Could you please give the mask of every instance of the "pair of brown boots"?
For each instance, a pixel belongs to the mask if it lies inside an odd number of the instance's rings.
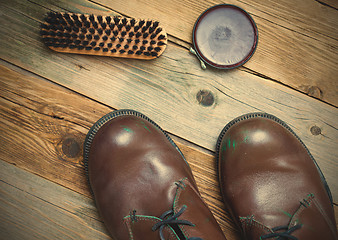
[[[107,228],[115,240],[153,240],[157,239],[166,240],[219,240],[226,239],[215,219],[200,195],[190,168],[181,152],[169,136],[155,123],[141,113],[130,110],[120,110],[108,114],[95,123],[86,137],[84,149],[84,159],[91,188],[99,211]],[[270,114],[256,113],[245,115],[234,120],[225,126],[218,139],[217,152],[219,181],[224,201],[245,239],[338,239],[331,194],[323,175],[315,161],[303,143],[285,123]]]

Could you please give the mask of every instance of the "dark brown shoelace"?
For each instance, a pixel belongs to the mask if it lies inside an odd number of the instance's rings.
[[[269,239],[279,237],[275,240],[282,240],[286,239],[297,240],[299,239],[291,235],[293,232],[301,228],[301,226],[302,225],[298,224],[289,229],[288,226],[281,226],[273,228],[272,227],[273,232],[262,236],[261,237],[260,239],[264,240],[265,239]],[[285,230],[284,232],[280,232],[281,230]]]
[[[161,240],[165,240],[164,236],[163,235],[163,230],[165,226],[170,225],[175,225],[173,224],[179,225],[183,225],[194,226],[194,224],[189,221],[185,220],[182,220],[178,219],[183,213],[186,209],[188,207],[184,205],[175,215],[174,210],[169,210],[163,213],[160,217],[161,220],[162,218],[162,221],[158,222],[152,227],[152,231],[157,231],[155,230],[159,229],[160,238]],[[203,239],[196,237],[192,237],[188,239],[186,240],[203,240]]]

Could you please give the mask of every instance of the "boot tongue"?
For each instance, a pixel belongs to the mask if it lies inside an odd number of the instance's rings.
[[[144,236],[146,232],[151,233],[151,238],[149,237],[150,240],[155,239],[180,239],[184,240],[188,239],[195,240],[215,240],[226,240],[221,229],[197,191],[194,184],[191,184],[187,178],[185,178],[175,183],[177,187],[175,196],[173,202],[172,208],[165,212],[160,216],[156,217],[154,216],[138,215],[136,209],[123,219],[126,225],[130,236]]]
[[[323,207],[315,196],[314,194],[308,194],[306,198],[300,201],[300,206],[291,219],[289,225],[288,224],[289,229],[293,228],[297,226],[301,226],[301,228],[293,233],[292,235],[298,239],[337,239],[337,230],[335,224],[332,223],[329,216],[325,212]],[[328,229],[325,231],[321,230],[323,229]],[[320,221],[317,219],[324,219]]]
[[[292,233],[300,228],[301,226],[299,219],[299,214],[306,208],[309,201],[305,199],[301,201],[299,207],[295,210],[293,214],[283,210],[279,210],[273,214],[257,216],[253,215],[239,218],[243,231],[244,236],[249,239],[274,239],[280,237],[285,237],[281,239],[297,239],[292,236]]]
[[[284,225],[269,226],[260,221],[253,216],[244,217],[240,217],[240,221],[243,229],[244,236],[249,239],[294,239],[292,240],[301,239],[334,239],[335,233],[336,232],[335,227],[330,222],[328,216],[324,215],[325,221],[317,221],[316,218],[322,218],[325,213],[313,194],[308,194],[300,203],[296,211],[291,215],[285,212],[284,213],[285,215],[289,215],[289,221]],[[332,230],[324,233],[317,229],[328,229]]]
[[[282,237],[281,239],[298,239],[294,237],[292,235],[294,231],[298,230],[301,226],[300,224],[297,224],[290,228],[290,225],[286,224],[287,225],[282,225],[271,228],[258,221],[253,217],[255,216],[248,216],[250,217],[240,218],[240,219],[242,226],[244,236],[248,239],[258,239],[262,240],[267,239],[279,239],[278,237]]]
[[[187,207],[183,213],[180,218],[193,223],[193,226],[187,225],[178,225],[179,229],[177,232],[181,239],[192,239],[215,240],[213,239],[222,240],[226,240],[226,239],[221,229],[206,204],[201,198],[200,194],[196,189],[194,184],[193,184],[187,179],[183,179],[177,183],[177,187],[178,186],[173,206],[174,213],[178,213],[182,208]]]

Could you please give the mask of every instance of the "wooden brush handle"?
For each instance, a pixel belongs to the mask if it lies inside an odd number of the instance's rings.
[[[53,50],[59,52],[81,54],[140,59],[153,59],[159,57],[165,50],[167,43],[167,35],[164,29],[159,26],[159,22],[150,20],[138,20],[133,18],[102,16],[80,14],[58,13],[50,12],[41,26],[41,34],[46,45]]]

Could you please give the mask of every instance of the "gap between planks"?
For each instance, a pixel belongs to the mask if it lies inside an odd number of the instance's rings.
[[[1,234],[0,239],[9,239],[13,240],[20,239],[111,239],[98,214],[93,200],[35,175],[5,162],[0,160],[0,221],[0,230]]]
[[[0,217],[3,224],[0,227],[3,237],[10,239],[66,239],[70,238],[95,239],[110,239],[98,215],[94,204],[86,187],[85,193],[77,188],[76,184],[86,185],[83,168],[81,161],[82,156],[70,156],[65,155],[60,156],[57,150],[56,155],[48,153],[40,154],[34,150],[31,155],[12,151],[4,155],[6,148],[17,149],[20,143],[24,145],[21,150],[29,145],[25,138],[14,133],[17,142],[12,142],[5,138],[8,133],[4,131],[1,140],[6,147],[0,151],[1,159],[17,166],[15,167],[0,161],[1,180],[0,187],[2,204]],[[70,116],[64,112],[68,107],[64,105],[71,100],[79,107],[81,103],[90,107],[89,112],[81,110],[85,114],[80,114],[75,118],[82,119],[78,116],[86,115],[91,123],[111,109],[91,101],[71,91],[9,64],[1,62],[7,67],[0,66],[2,77],[10,75],[13,79],[27,81],[25,84],[18,84],[17,89],[27,90],[28,94],[15,94],[15,91],[9,91],[3,95],[14,94],[13,98],[7,97],[13,103],[17,103],[20,107],[12,105],[12,109],[23,115],[27,112],[37,110],[36,114],[29,115],[44,120],[28,122],[23,125],[24,120],[13,123],[18,125],[19,131],[23,131],[28,125],[37,123],[50,125],[42,128],[49,133],[63,122],[69,120]],[[214,213],[228,239],[239,239],[235,230],[234,231],[224,210],[216,208],[209,200],[216,197],[219,204],[219,193],[212,162],[215,158],[210,154],[202,154],[194,149],[191,143],[185,146],[182,139],[174,137],[175,141],[182,150],[192,167],[202,194]],[[70,165],[76,165],[81,171],[68,170],[64,165],[60,172],[55,172],[56,168],[42,162],[53,158]],[[76,136],[76,141],[83,141],[88,126],[81,130],[82,134],[75,134],[74,128],[68,136]],[[42,102],[46,95],[56,95],[53,102]],[[61,182],[66,175],[74,179],[76,183]],[[90,105],[94,105],[98,112],[89,114],[93,109]],[[5,89],[2,79],[1,88],[4,94]],[[59,146],[50,146],[49,152]],[[61,126],[72,130],[73,126]],[[213,178],[205,178],[206,172]],[[7,125],[7,131],[12,130],[11,126]],[[74,125],[76,121],[69,121],[70,125]],[[36,149],[41,153],[47,149]],[[18,168],[24,169],[35,174],[29,173]],[[337,209],[335,205],[335,212],[337,220]],[[47,137],[47,145],[51,138]],[[19,162],[23,158],[27,162]],[[38,162],[39,167],[33,166]],[[56,119],[52,116],[61,116]],[[34,101],[36,106],[31,106]],[[27,105],[32,107],[27,110]],[[38,131],[36,135],[42,134]],[[82,192],[81,195],[75,192]],[[48,173],[49,168],[52,172]],[[12,159],[7,155],[11,155]]]
[[[330,36],[330,30],[335,28],[334,15],[331,10],[327,12],[328,17],[323,18],[324,10],[312,3],[304,11],[301,2],[289,3],[296,7],[290,16],[289,8],[284,9],[288,0],[282,0],[286,3],[274,2],[268,5],[253,1],[245,2],[232,0],[228,3],[237,5],[253,13],[259,27],[260,33],[258,49],[251,60],[245,64],[246,69],[250,69],[254,73],[265,76],[277,83],[281,83],[308,95],[328,103],[333,106],[337,106],[338,101],[336,95],[338,87],[335,80],[337,73],[335,66],[338,61],[336,52],[338,39]],[[164,2],[159,6],[151,2],[143,3],[129,3],[122,2],[114,6],[107,0],[88,1],[75,0],[66,3],[60,2],[56,4],[48,1],[34,0],[29,3],[52,10],[59,11],[80,12],[107,15],[113,15],[120,14],[140,18],[148,16],[154,19],[158,19],[166,25],[172,42],[188,49],[191,45],[191,32],[195,21],[201,12],[207,8],[221,2],[216,1],[208,2],[200,2],[197,6],[190,1],[180,1],[175,4]],[[320,10],[316,15],[317,21],[313,24],[304,25],[302,17],[313,20],[313,12]],[[177,9],[185,9],[184,14],[185,18],[178,20],[173,15],[177,14]],[[156,15],[157,12],[162,12],[155,6],[169,9],[166,14]],[[137,7],[131,9],[130,5]],[[333,41],[328,43],[328,38]],[[239,70],[244,71],[240,66]]]
[[[131,61],[94,57],[60,54],[46,50],[39,39],[37,22],[31,20],[41,18],[46,10],[40,9],[35,5],[13,1],[16,3],[14,10],[10,6],[5,13],[8,18],[0,31],[5,31],[1,35],[5,47],[0,49],[2,58],[48,79],[107,105],[117,108],[132,108],[150,116],[169,132],[202,146],[210,150],[214,150],[216,139],[220,131],[227,122],[240,115],[254,111],[265,111],[280,117],[292,127],[309,148],[321,167],[332,189],[337,189],[337,183],[335,175],[337,167],[335,140],[337,135],[336,121],[337,109],[326,105],[315,100],[276,84],[270,83],[252,75],[236,70],[227,72],[214,70],[206,71],[201,71],[196,62],[187,52],[172,44],[168,46],[164,56],[151,62]],[[214,95],[215,103],[210,107],[202,107],[196,99],[196,94],[203,89],[210,91]],[[71,8],[85,10],[92,9],[93,6],[84,1],[79,1],[80,6],[75,5]],[[321,128],[321,134],[314,135],[309,131],[313,127]],[[22,47],[23,42],[30,42]],[[31,18],[26,17],[28,11]]]
[[[0,65],[2,97],[2,108],[0,112],[2,115],[0,127],[3,133],[0,138],[3,144],[0,148],[0,158],[20,168],[33,173],[67,188],[91,198],[83,167],[82,148],[85,135],[94,122],[107,113],[111,111],[111,109],[62,87],[54,84],[45,79],[39,78],[5,62],[6,67]],[[196,149],[192,143],[187,144],[182,138],[174,137],[175,141],[182,151],[190,165],[201,193],[216,218],[227,235],[235,239],[236,232],[233,227],[232,221],[224,207],[218,187],[214,156]]]
[[[335,30],[338,26],[338,18],[337,11],[314,1],[309,1],[305,6],[303,2],[298,0],[294,1],[288,0],[263,2],[234,0],[229,0],[227,4],[233,4],[243,8],[251,14],[258,25],[259,39],[258,47],[252,58],[245,64],[247,68],[290,86],[294,89],[323,100],[334,106],[338,104],[336,93],[338,86],[335,80],[338,73],[336,67],[338,60],[337,50],[338,46],[338,36]],[[155,1],[141,2],[133,0],[127,2],[121,1],[114,4],[107,0],[96,0],[92,2],[111,10],[130,16],[138,17],[147,16],[158,19],[166,27],[169,34],[191,45],[192,39],[192,30],[195,22],[200,14],[209,7],[223,3],[217,0],[196,2],[188,0],[183,0],[172,2],[165,1],[160,3]],[[166,14],[160,14],[163,10]]]

